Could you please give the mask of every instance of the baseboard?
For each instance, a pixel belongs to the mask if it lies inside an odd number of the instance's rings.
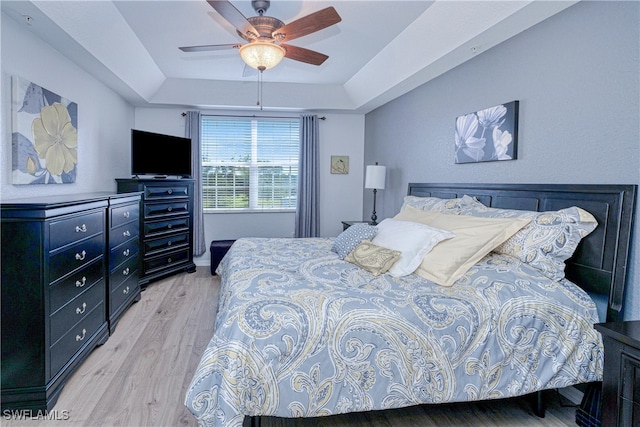
[[[207,259],[198,259],[194,258],[194,262],[197,267],[210,267],[210,261],[207,257]]]

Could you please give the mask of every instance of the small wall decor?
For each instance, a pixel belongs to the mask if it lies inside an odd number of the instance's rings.
[[[499,105],[472,113],[457,117],[455,128],[455,163],[469,163],[508,160],[513,160],[517,158],[517,147],[518,113],[519,101],[513,101],[508,103]]]
[[[349,174],[349,156],[345,156],[331,155],[331,174]]]
[[[13,76],[12,85],[12,184],[49,184],[72,183],[76,182],[77,166],[77,104],[57,94],[23,78]]]

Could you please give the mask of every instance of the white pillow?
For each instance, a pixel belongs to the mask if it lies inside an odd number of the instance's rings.
[[[388,218],[377,225],[379,231],[371,242],[375,245],[401,252],[401,256],[388,271],[393,277],[399,277],[411,274],[417,269],[425,255],[428,253],[441,241],[455,237],[454,233],[414,222],[397,220]]]

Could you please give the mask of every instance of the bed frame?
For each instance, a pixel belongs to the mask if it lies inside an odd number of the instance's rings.
[[[606,321],[622,321],[624,293],[637,185],[575,185],[553,184],[447,184],[409,183],[407,194],[422,197],[455,198],[467,195],[474,197],[486,206],[498,208],[540,211],[556,210],[573,206],[577,206],[591,213],[597,220],[599,225],[595,230],[582,240],[572,258],[566,262],[566,277],[591,294],[598,303],[599,298],[607,301],[606,314]]]

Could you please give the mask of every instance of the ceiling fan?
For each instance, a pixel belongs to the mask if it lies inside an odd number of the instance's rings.
[[[278,19],[264,15],[270,4],[270,0],[252,0],[251,4],[258,16],[246,18],[229,0],[207,0],[210,5],[226,20],[234,26],[239,36],[246,40],[247,44],[226,44],[191,46],[179,47],[183,52],[194,52],[220,50],[231,48],[238,48],[241,56],[245,63],[251,67],[261,71],[271,68],[278,64],[284,57],[306,63],[319,66],[329,57],[325,54],[304,48],[283,43],[318,31],[340,22],[341,18],[333,7],[328,7],[305,16],[287,24]]]

